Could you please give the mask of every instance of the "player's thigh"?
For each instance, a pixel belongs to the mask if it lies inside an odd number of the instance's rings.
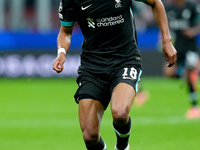
[[[129,113],[131,107],[136,94],[138,90],[138,86],[142,72],[141,67],[137,65],[131,65],[133,66],[129,66],[119,69],[115,76],[115,80],[112,85],[113,87],[111,99],[111,110],[114,115],[117,111],[117,113],[121,111],[122,112]]]
[[[91,99],[84,99],[79,101],[79,120],[82,131],[88,130],[93,131],[91,130],[96,130],[93,132],[99,132],[100,124],[105,110],[103,106],[100,101],[95,100]]]
[[[111,109],[112,113],[116,113],[122,111],[126,111],[123,113],[129,113],[130,110],[134,100],[136,93],[134,88],[130,85],[126,83],[119,83],[113,90],[111,100]]]

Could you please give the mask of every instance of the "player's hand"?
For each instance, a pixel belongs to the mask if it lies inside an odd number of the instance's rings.
[[[62,71],[64,67],[64,63],[66,58],[64,53],[63,52],[61,53],[60,54],[55,60],[53,64],[53,70],[54,70],[58,73],[62,72]]]
[[[171,41],[169,42],[163,42],[163,54],[167,62],[168,62],[167,67],[172,67],[175,63],[177,59],[177,52],[173,45],[172,45]]]

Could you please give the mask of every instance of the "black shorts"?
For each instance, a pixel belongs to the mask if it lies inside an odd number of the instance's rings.
[[[109,104],[110,101],[113,88],[119,83],[126,83],[130,85],[135,89],[135,90],[137,94],[138,88],[138,83],[139,83],[142,72],[141,65],[135,64],[137,65],[128,65],[128,66],[117,69],[106,71],[100,73],[96,73],[82,68],[79,68],[79,76],[77,79],[77,83],[79,87],[74,96],[77,103],[79,103],[80,100],[88,98],[100,101],[104,107],[106,109]]]

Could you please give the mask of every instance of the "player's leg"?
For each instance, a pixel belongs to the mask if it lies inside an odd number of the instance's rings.
[[[192,107],[191,108],[187,113],[187,118],[191,119],[194,118],[200,117],[200,111],[198,107],[197,106],[197,100],[198,100],[197,96],[197,92],[198,76],[198,72],[195,67],[199,59],[198,54],[194,52],[190,51],[189,50],[186,54],[186,67],[187,67],[186,71],[186,75],[187,75],[186,79],[188,86],[189,93],[190,97],[190,102]]]
[[[200,109],[199,109],[197,101],[198,101],[197,91],[198,75],[197,71],[195,70],[193,70],[187,69],[187,81],[189,93],[190,101],[191,108],[187,111],[186,117],[189,119],[197,118],[200,117]]]
[[[90,99],[83,99],[79,101],[79,120],[83,136],[84,141],[88,150],[106,150],[106,146],[104,142],[100,136],[100,126],[103,114],[105,109],[104,108],[102,104],[98,101]]]
[[[128,144],[131,128],[131,119],[129,115],[130,110],[132,106],[135,96],[138,91],[138,84],[140,80],[140,77],[142,73],[141,69],[141,65],[135,65],[133,66],[128,66],[124,68],[119,69],[115,75],[115,79],[112,85],[111,84],[112,89],[111,102],[111,109],[113,120],[113,126],[116,133],[117,139],[116,150],[126,150],[130,149]]]
[[[124,150],[125,149],[128,147],[128,142],[130,134],[131,128],[131,119],[129,115],[130,110],[135,96],[135,92],[134,88],[130,85],[126,83],[119,83],[113,90],[111,100],[111,110],[113,118],[113,126],[116,133],[117,139],[116,149]]]
[[[193,106],[197,106],[197,92],[196,94],[197,90],[198,76],[198,75],[197,71],[193,69],[187,69],[187,81],[189,89],[190,94],[191,104]]]
[[[163,67],[163,71],[165,76],[168,77],[173,78],[177,77],[177,71],[176,73],[177,68],[177,64],[176,64],[173,66],[169,68],[168,66],[167,68],[167,63],[165,63]]]

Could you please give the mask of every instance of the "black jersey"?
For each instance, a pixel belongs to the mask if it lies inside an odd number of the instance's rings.
[[[188,28],[190,28],[196,26],[200,21],[199,10],[200,8],[198,7],[200,6],[196,7],[197,5],[187,1],[183,6],[172,5],[167,7],[166,8],[169,24],[171,30],[174,31],[175,35],[175,43],[174,45],[178,52],[178,56],[182,54],[184,55],[186,51],[190,50],[192,51],[196,51],[197,49],[196,37],[191,38],[187,37],[183,34],[183,31]]]
[[[77,21],[84,37],[84,42],[83,40],[82,47],[83,51],[81,55],[81,66],[87,69],[97,70],[107,69],[104,67],[116,67],[120,64],[128,62],[131,59],[135,59],[136,63],[140,63],[140,55],[137,46],[136,34],[131,6],[132,5],[131,0],[61,0],[59,10],[59,15],[62,25],[67,26],[71,26]],[[142,0],[140,1],[146,1]]]

